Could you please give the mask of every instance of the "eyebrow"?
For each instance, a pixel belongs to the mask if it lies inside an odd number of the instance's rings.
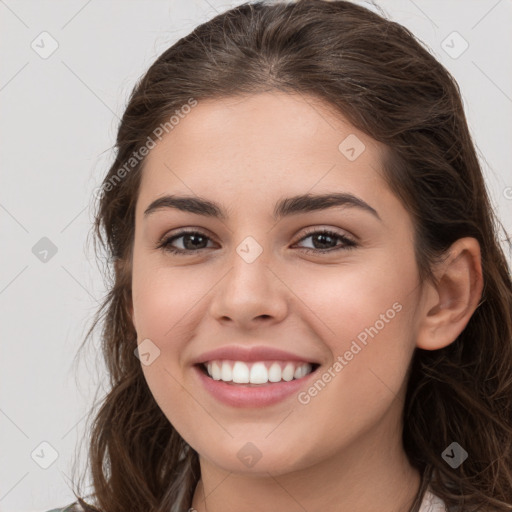
[[[276,221],[288,216],[337,207],[354,207],[370,213],[379,220],[381,219],[377,211],[360,198],[349,193],[330,193],[318,195],[304,194],[279,200],[275,206],[272,218]],[[215,202],[196,196],[165,195],[153,201],[144,212],[145,218],[156,211],[169,208],[223,220],[227,220],[226,210]]]

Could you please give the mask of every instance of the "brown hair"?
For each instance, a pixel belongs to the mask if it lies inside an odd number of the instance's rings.
[[[349,1],[300,0],[293,3],[251,3],[220,14],[175,43],[158,58],[134,88],[118,129],[116,159],[104,180],[93,231],[106,252],[111,270],[109,291],[85,340],[102,320],[101,340],[111,386],[93,422],[89,451],[95,507],[105,512],[162,512],[187,510],[200,475],[198,455],[180,436],[157,405],[145,381],[139,360],[133,355],[138,341],[127,308],[131,292],[131,254],[134,238],[134,214],[144,158],[115,182],[120,170],[147,141],[157,127],[193,98],[197,101],[276,90],[318,97],[390,151],[384,163],[385,179],[411,215],[415,226],[415,252],[421,281],[433,279],[432,266],[454,241],[467,236],[476,238],[481,247],[484,287],[480,303],[461,335],[445,349],[430,351],[415,349],[404,409],[403,446],[411,462],[423,475],[423,491],[427,485],[454,510],[512,510],[512,285],[508,265],[497,236],[500,224],[491,207],[455,80],[406,28]],[[470,455],[456,470],[443,461],[441,453],[456,440]],[[79,498],[85,509],[94,509]],[[421,492],[413,508],[418,509]]]

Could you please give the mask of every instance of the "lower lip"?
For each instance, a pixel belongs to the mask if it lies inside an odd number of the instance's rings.
[[[316,370],[305,376],[299,379],[295,379],[289,382],[283,381],[276,383],[263,384],[251,387],[241,384],[230,384],[220,380],[215,380],[204,373],[197,364],[193,368],[206,389],[218,400],[228,405],[235,407],[254,407],[256,408],[268,406],[279,402],[293,395],[298,393],[305,383],[312,375],[316,374]]]

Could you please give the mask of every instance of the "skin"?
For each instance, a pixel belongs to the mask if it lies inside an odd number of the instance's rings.
[[[409,463],[401,444],[402,414],[409,364],[416,347],[433,350],[447,346],[464,328],[480,300],[482,284],[479,244],[472,238],[457,240],[436,272],[439,282],[420,285],[413,249],[411,217],[383,180],[381,163],[386,148],[352,126],[347,120],[313,97],[273,92],[250,96],[200,102],[147,156],[137,203],[132,268],[132,317],[139,343],[149,338],[161,352],[150,365],[141,365],[149,387],[166,417],[200,456],[201,478],[191,504],[196,511],[218,512],[283,510],[287,512],[336,510],[396,512],[409,510],[419,487],[420,475]],[[374,324],[396,302],[403,307],[307,405],[299,403],[296,395],[266,408],[239,408],[222,404],[203,389],[191,367],[191,360],[206,351],[231,344],[276,346],[321,362],[320,375],[348,350],[358,334]],[[270,217],[276,201],[299,193],[351,192],[375,208],[381,220],[357,207],[339,207],[294,215],[276,222]],[[219,203],[228,210],[225,221],[167,208],[143,215],[150,202],[166,194],[199,196]],[[357,241],[357,247],[322,253],[305,253],[304,248],[322,248],[316,236],[305,238],[305,228],[328,228]],[[183,227],[197,229],[208,237],[196,252],[184,237],[173,241],[173,246],[190,251],[185,255],[172,255],[156,245]],[[248,264],[235,250],[247,236],[253,237],[264,250],[254,262]],[[357,159],[350,162],[337,146],[352,133],[367,147]],[[248,441],[256,446],[262,457],[249,468],[236,455]]]

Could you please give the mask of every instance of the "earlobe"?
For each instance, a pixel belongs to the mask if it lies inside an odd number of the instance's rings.
[[[436,350],[445,347],[454,341],[464,329],[478,305],[482,294],[483,284],[480,247],[478,241],[470,236],[455,241],[447,252],[447,257],[435,268],[436,283],[428,283],[426,292],[427,296],[421,316],[416,345],[420,348],[427,350]]]

